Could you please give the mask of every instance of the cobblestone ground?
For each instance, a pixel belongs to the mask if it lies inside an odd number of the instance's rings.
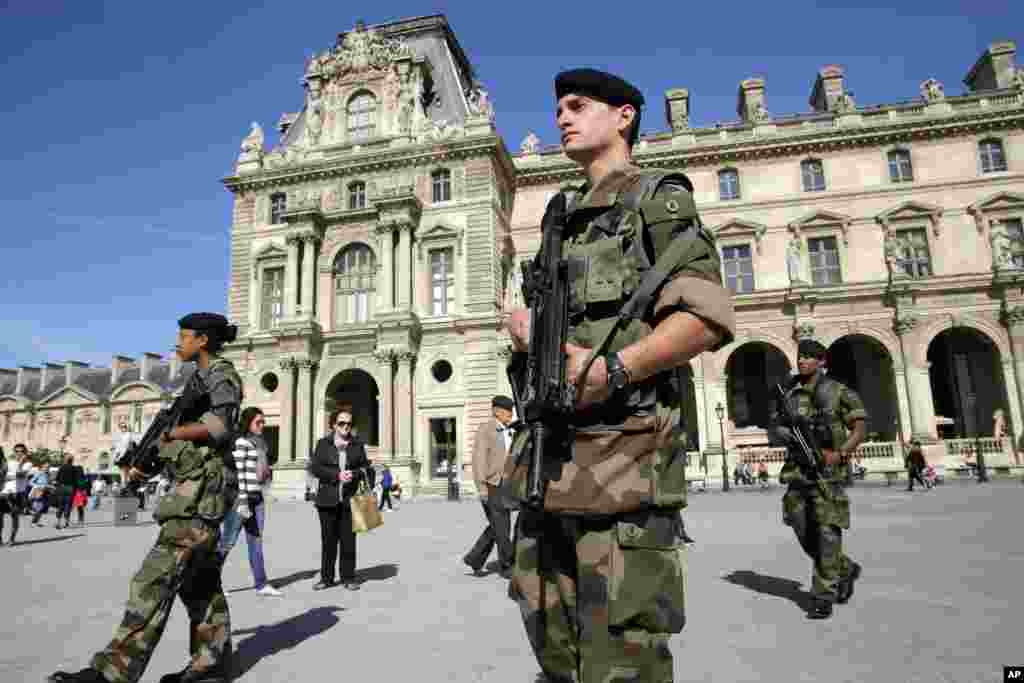
[[[827,622],[806,621],[802,611],[811,570],[790,531],[780,524],[780,488],[694,495],[687,513],[688,530],[698,543],[689,551],[688,625],[673,641],[677,681],[1001,681],[1003,664],[1024,664],[1020,586],[1024,565],[1020,525],[1024,485],[1005,480],[982,485],[955,482],[929,492],[906,493],[900,486],[858,486],[852,490],[854,530],[848,536],[848,550],[866,569],[852,601]],[[225,569],[240,679],[248,683],[335,680],[355,674],[379,681],[481,681],[534,683],[538,674],[513,603],[506,598],[506,584],[497,574],[475,579],[459,561],[483,525],[478,502],[414,501],[385,514],[385,526],[359,539],[358,562],[364,589],[313,592],[319,555],[318,524],[309,503],[271,502],[267,533],[267,568],[285,597],[261,598],[251,588],[243,539]],[[0,622],[0,682],[39,681],[56,668],[80,668],[107,641],[120,617],[128,581],[156,534],[155,524],[120,529],[110,525],[109,499],[106,510],[90,512],[86,528],[55,531],[51,514],[44,529],[23,525],[20,545],[0,548],[3,618]],[[187,652],[187,617],[178,605],[144,680],[151,681],[184,665]]]

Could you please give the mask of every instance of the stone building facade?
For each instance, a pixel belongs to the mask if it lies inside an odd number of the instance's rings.
[[[966,74],[963,94],[951,95],[932,77],[907,101],[876,105],[855,103],[842,67],[828,64],[813,75],[808,114],[771,114],[766,79],[753,77],[738,84],[737,119],[698,129],[688,125],[696,97],[683,87],[664,93],[665,132],[643,136],[634,152],[640,166],[683,170],[691,178],[702,219],[717,235],[726,280],[735,293],[740,332],[730,346],[691,361],[686,417],[695,478],[720,475],[721,467],[766,451],[767,391],[794,368],[797,340],[812,335],[830,347],[830,371],[862,392],[870,414],[871,452],[900,466],[899,442],[917,436],[929,444],[929,458],[955,463],[972,439],[1016,462],[1016,447],[995,431],[1019,436],[1024,425],[1024,76],[1016,65],[1014,42],[993,43]],[[349,404],[374,461],[390,464],[407,490],[441,492],[451,462],[469,489],[473,431],[489,416],[491,396],[509,391],[504,369],[509,343],[499,324],[505,312],[519,301],[518,264],[535,254],[545,202],[563,185],[583,180],[573,162],[531,133],[511,154],[494,128],[494,109],[444,16],[428,16],[369,27],[358,25],[305,65],[301,111],[281,116],[279,142],[268,150],[262,128],[254,123],[226,185],[234,198],[228,314],[242,329],[228,352],[245,379],[247,404],[263,407],[279,462],[277,486],[301,494],[309,450],[327,430],[330,409]],[[122,409],[121,388],[87,395],[69,378],[62,393],[27,390],[27,367],[0,389],[0,429],[29,429],[28,405],[40,410],[61,395],[96,415],[106,400]],[[147,388],[146,406],[157,406],[170,387],[151,381]],[[51,432],[22,431],[23,440],[52,441]]]

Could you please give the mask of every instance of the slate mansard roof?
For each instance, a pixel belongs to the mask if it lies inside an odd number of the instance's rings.
[[[73,382],[68,385],[64,367],[52,369],[52,377],[48,378],[45,386],[40,386],[40,369],[31,369],[32,375],[26,379],[25,386],[20,394],[16,393],[17,385],[17,374],[10,372],[0,375],[0,397],[13,396],[38,402],[57,393],[68,386],[79,388],[102,400],[109,400],[118,389],[134,383],[144,382],[159,387],[162,393],[176,394],[181,388],[195,367],[191,364],[179,364],[176,374],[172,377],[170,363],[158,363],[150,367],[145,378],[141,378],[141,368],[137,365],[123,369],[119,374],[116,384],[112,383],[113,371],[110,367],[93,368],[89,367],[78,370]]]

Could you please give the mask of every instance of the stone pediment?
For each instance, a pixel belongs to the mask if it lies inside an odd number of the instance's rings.
[[[160,398],[161,394],[160,390],[154,385],[147,383],[134,383],[122,387],[115,391],[111,398],[111,402],[136,401],[151,400]]]
[[[1003,191],[989,196],[973,204],[969,205],[967,209],[969,213],[974,214],[985,211],[995,211],[1003,209],[1019,208],[1024,207],[1024,194],[1015,192]]]
[[[463,231],[443,224],[439,224],[417,236],[418,253],[418,258],[421,262],[426,251],[434,247],[434,245],[441,246],[448,244],[454,244],[456,255],[461,255]]]
[[[927,219],[937,237],[939,233],[940,220],[944,209],[939,206],[918,201],[911,200],[898,205],[877,215],[875,220],[882,226],[886,233],[892,230],[892,224],[904,221]]]
[[[839,227],[842,232],[844,243],[848,243],[848,232],[853,219],[847,215],[823,209],[818,209],[789,224],[789,229],[796,235],[808,230],[823,227]]]
[[[259,260],[264,260],[280,258],[285,259],[287,256],[287,251],[276,243],[270,243],[255,252],[254,259]]]
[[[767,226],[763,224],[743,219],[735,218],[726,221],[711,229],[716,238],[747,237],[752,237],[755,241],[756,250],[760,253],[763,238],[767,231]]]
[[[49,408],[78,406],[84,403],[97,403],[99,398],[87,391],[76,386],[68,386],[60,389],[39,401],[37,405],[41,408]]]

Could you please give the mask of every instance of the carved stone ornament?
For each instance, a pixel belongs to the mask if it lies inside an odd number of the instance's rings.
[[[1019,90],[1024,91],[1024,66],[1016,70],[1013,76],[1012,80],[1011,85]]]
[[[1005,227],[1000,223],[995,223],[991,226],[990,235],[990,239],[992,255],[992,270],[997,271],[1010,270],[1020,268],[1013,262],[1014,250],[1014,240],[1007,232]]]
[[[296,362],[294,358],[289,357],[278,360],[279,369],[284,372],[289,372],[297,366]]]
[[[375,349],[372,354],[374,358],[379,364],[386,365],[390,365],[395,360],[396,354],[395,349],[388,347]]]
[[[399,364],[407,365],[413,362],[417,355],[415,352],[408,350],[395,351],[395,357]]]
[[[424,122],[419,139],[421,142],[429,140],[439,142],[462,136],[464,132],[464,127],[456,123],[450,123],[445,119],[434,121],[427,118]]]
[[[680,110],[674,112],[671,121],[673,132],[679,132],[689,130],[689,118],[685,110],[680,109]]]
[[[341,76],[351,71],[381,70],[387,68],[390,63],[402,59],[410,59],[414,56],[411,48],[401,40],[386,38],[373,29],[367,29],[360,21],[353,31],[346,33],[337,47],[312,57],[307,64],[306,73],[307,78],[316,77],[331,78]]]
[[[921,83],[920,88],[921,96],[929,103],[940,101],[945,99],[944,87],[941,82],[933,78],[929,78]]]
[[[521,143],[520,148],[520,153],[530,154],[535,153],[539,150],[541,141],[539,137],[532,131],[528,131],[528,133]]]
[[[1008,327],[1014,327],[1024,324],[1024,306],[1014,306],[1004,310],[1002,314],[1002,322]]]
[[[918,325],[919,321],[918,317],[911,315],[905,315],[894,320],[893,325],[893,329],[898,336],[903,336],[910,333]]]
[[[318,365],[317,361],[310,359],[300,359],[295,361],[295,365],[301,372],[308,373],[312,372]]]
[[[252,155],[262,155],[263,151],[265,138],[263,130],[258,122],[252,122],[250,131],[241,144],[241,156]]]
[[[815,329],[815,324],[808,322],[794,324],[793,336],[798,342],[807,339],[814,339]]]
[[[756,123],[765,122],[770,119],[770,115],[763,102],[758,102],[755,106],[751,116],[752,121]]]
[[[493,121],[495,114],[493,104],[490,100],[487,90],[477,80],[471,89],[466,94],[470,115],[484,116]]]
[[[856,105],[852,96],[844,92],[837,96],[834,102],[833,111],[840,114],[846,113],[850,113],[856,110]]]

